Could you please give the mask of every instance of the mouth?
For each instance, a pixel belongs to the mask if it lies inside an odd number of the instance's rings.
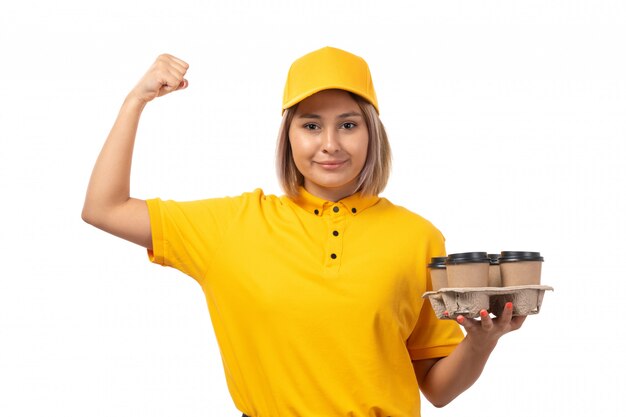
[[[347,163],[347,159],[342,161],[314,161],[314,163],[325,169],[329,170],[333,170],[338,169],[345,165]]]

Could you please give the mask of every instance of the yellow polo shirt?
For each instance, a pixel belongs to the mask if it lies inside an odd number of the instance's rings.
[[[464,337],[455,322],[436,320],[429,303],[420,297],[428,289],[427,264],[431,257],[444,255],[444,240],[440,232],[427,220],[382,198],[356,194],[336,203],[322,200],[301,189],[297,199],[266,195],[260,190],[234,197],[187,202],[148,200],[154,248],[148,253],[152,262],[178,269],[194,278],[203,288],[221,354],[228,387],[237,409],[253,417],[369,417],[373,416],[414,417],[420,415],[420,396],[411,361],[447,356]]]

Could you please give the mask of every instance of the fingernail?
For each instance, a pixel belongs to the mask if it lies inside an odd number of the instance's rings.
[[[463,316],[459,315],[457,318],[457,322],[461,324],[465,321],[465,318]]]
[[[513,307],[513,306],[512,302],[507,302],[505,306],[508,309],[512,309]]]
[[[449,313],[447,310],[443,312],[443,315],[446,317],[450,316],[449,315]]]
[[[483,318],[488,316],[488,312],[487,311],[483,309],[483,310],[480,311],[480,316],[483,317]]]

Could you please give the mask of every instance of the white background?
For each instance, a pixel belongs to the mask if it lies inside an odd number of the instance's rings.
[[[394,153],[394,172],[384,196],[430,219],[447,237],[448,251],[540,250],[545,257],[543,281],[557,290],[546,294],[541,315],[529,317],[521,331],[503,337],[477,384],[443,410],[423,405],[424,416],[614,416],[625,409],[623,304],[624,282],[626,107],[626,3],[602,0],[448,1],[176,1],[24,1],[2,5],[0,24],[0,416],[239,416],[230,399],[202,291],[194,281],[179,272],[149,264],[144,249],[91,228],[79,218],[91,168],[126,94],[159,54],[165,51],[188,61],[190,88],[151,103],[144,113],[136,146],[132,182],[133,196],[190,199],[238,194],[261,186],[268,193],[280,193],[274,174],[273,159],[283,85],[289,64],[298,56],[328,44],[363,56],[369,62]]]

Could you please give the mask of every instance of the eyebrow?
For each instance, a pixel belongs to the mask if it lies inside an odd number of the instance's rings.
[[[335,118],[340,119],[351,117],[362,117],[362,114],[357,112],[346,112],[348,113],[343,113],[339,115]],[[306,113],[306,114],[299,115],[298,118],[303,119],[321,119],[321,116],[317,114],[310,113]]]

